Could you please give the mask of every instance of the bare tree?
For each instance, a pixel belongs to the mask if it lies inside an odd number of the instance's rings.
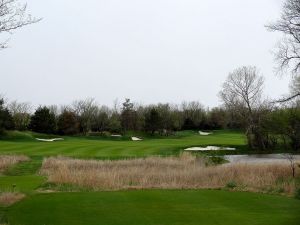
[[[27,4],[22,4],[17,0],[0,0],[0,34],[5,33],[11,34],[13,31],[24,26],[40,21],[42,19],[37,19],[33,17],[29,14],[27,12]],[[6,48],[7,46],[8,40],[4,40],[6,41],[0,42],[0,49]]]
[[[286,0],[283,7],[280,19],[274,23],[270,24],[266,26],[269,31],[280,32],[283,34],[283,37],[279,43],[277,49],[275,56],[275,60],[277,61],[278,65],[278,72],[282,72],[290,69],[294,76],[299,76],[300,66],[300,0]],[[300,96],[300,90],[296,91],[289,96],[276,101],[279,103],[283,103],[291,100],[299,96]]]
[[[12,101],[12,102],[8,104],[8,108],[12,115],[14,121],[15,127],[18,130],[25,130],[28,128],[30,121],[30,115],[32,108],[31,104],[26,102],[22,102]]]
[[[98,109],[98,107],[94,99],[92,98],[88,98],[84,100],[75,101],[73,104],[73,108],[74,112],[78,115],[80,123],[81,128],[83,133],[86,134],[90,131],[91,131],[93,120],[95,120],[95,116]]]
[[[296,165],[296,160],[294,155],[290,153],[286,153],[288,154],[284,154],[284,158],[289,162],[290,167],[293,178],[295,178],[296,167],[297,163]]]
[[[263,76],[260,76],[258,71],[256,67],[248,66],[249,67],[244,66],[235,70],[229,74],[226,80],[223,84],[223,88],[220,94],[221,99],[224,101],[225,105],[230,106],[237,105],[241,105],[247,108],[249,114],[253,114],[252,113],[253,108],[257,106],[261,99],[263,86],[264,84],[264,80]]]
[[[292,78],[292,79],[289,86],[290,90],[290,92],[281,98],[274,101],[271,103],[279,103],[283,105],[289,105],[295,101],[299,101],[300,91],[300,76],[298,75],[294,75]]]
[[[260,107],[264,82],[264,78],[260,75],[256,67],[249,66],[247,67],[244,66],[235,70],[229,74],[226,80],[223,84],[223,87],[219,94],[225,105],[229,109],[238,113],[245,121],[246,127],[246,132],[248,139],[249,144],[252,148],[252,135],[259,135],[256,128],[256,123],[257,118],[254,117],[258,114],[254,111]]]
[[[200,102],[194,101],[190,102],[182,102],[181,107],[181,108],[183,112],[183,118],[184,122],[191,121],[195,127],[199,127],[201,122],[204,120],[205,116],[205,109],[203,105]]]
[[[277,31],[283,33],[285,37],[281,41],[278,47],[278,52],[277,50],[276,58],[279,64],[279,69],[283,69],[290,66],[292,70],[295,74],[299,71],[300,67],[300,12],[300,0],[286,0],[283,6],[282,13],[280,18],[277,22],[270,24],[266,26],[270,31]]]
[[[109,115],[111,114],[111,110],[106,106],[103,105],[103,106],[97,108],[94,113],[95,113],[94,119],[92,125],[93,132],[94,131],[98,131],[102,132],[108,129],[109,125]]]
[[[56,119],[57,117],[58,119],[58,117],[62,112],[61,110],[60,112],[60,107],[58,105],[52,104],[54,105],[49,105],[48,107],[50,111],[50,113],[54,114]]]
[[[121,120],[122,127],[124,131],[124,133],[129,130],[135,130],[136,119],[137,117],[136,112],[134,108],[134,103],[131,102],[130,99],[126,98],[125,100],[126,101],[122,103]]]

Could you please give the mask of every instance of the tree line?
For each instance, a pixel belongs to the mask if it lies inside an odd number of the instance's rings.
[[[100,135],[107,136],[113,134],[126,135],[127,131],[143,132],[153,135],[173,135],[176,131],[185,130],[206,130],[229,129],[237,129],[245,132],[249,148],[261,150],[274,149],[280,147],[296,150],[300,150],[300,103],[296,100],[283,105],[269,101],[262,96],[263,77],[258,75],[255,67],[242,67],[232,72],[227,78],[219,95],[224,102],[222,106],[210,109],[205,107],[200,103],[196,101],[179,104],[161,104],[143,105],[134,103],[127,99],[121,104],[116,104],[112,107],[97,104],[95,100],[91,98],[75,101],[71,105],[57,106],[39,106],[35,111],[31,112],[32,107],[27,103],[20,103],[16,101],[5,103],[2,99],[0,103],[0,132],[7,130],[31,131],[48,134],[69,135]]]
[[[0,128],[2,131],[7,130],[17,130],[22,131],[31,130],[35,132],[50,134],[71,135],[81,134],[86,135],[92,132],[107,132],[119,134],[125,134],[129,131],[137,131],[148,132],[149,134],[168,135],[172,134],[174,131],[200,129],[207,130],[211,129],[240,128],[237,121],[228,122],[230,117],[225,109],[220,107],[209,109],[205,108],[202,104],[196,101],[188,102],[184,102],[179,105],[166,103],[162,103],[149,105],[143,105],[131,102],[129,98],[120,104],[116,103],[113,107],[98,104],[93,98],[88,99],[75,101],[69,105],[58,106],[54,105],[50,106],[40,106],[32,113],[32,106],[28,103],[20,103],[15,101],[4,103],[3,98],[0,102]]]

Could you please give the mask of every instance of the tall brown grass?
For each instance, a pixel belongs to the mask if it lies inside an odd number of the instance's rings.
[[[212,188],[223,188],[230,183],[234,183],[239,190],[257,191],[265,192],[276,191],[288,193],[293,193],[295,186],[288,164],[228,164],[216,166],[206,166],[206,160],[203,158],[197,158],[188,154],[184,154],[179,157],[152,157],[144,159],[139,159],[112,161],[82,160],[58,157],[53,157],[45,159],[42,166],[41,173],[48,176],[48,182],[60,184],[71,184],[86,188],[90,188],[94,190],[100,190],[143,189],[157,188],[164,189],[189,189]]]
[[[18,201],[22,200],[25,196],[24,194],[15,192],[3,192],[5,193],[0,193],[0,205],[5,206],[9,206],[13,204]]]
[[[2,172],[8,168],[9,167],[13,165],[21,162],[27,161],[31,160],[26,156],[22,155],[0,155],[0,172]]]

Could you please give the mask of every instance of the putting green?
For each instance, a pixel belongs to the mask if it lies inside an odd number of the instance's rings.
[[[59,193],[39,194],[33,195],[9,208],[8,209],[8,221],[10,225],[94,225],[187,225],[235,225],[239,224],[246,225],[295,225],[299,224],[300,218],[300,201],[286,197],[249,193],[230,192],[213,190],[192,190],[186,191],[150,190],[148,191],[97,192],[77,193]]]

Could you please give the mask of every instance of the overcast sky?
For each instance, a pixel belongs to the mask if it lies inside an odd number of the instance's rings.
[[[265,91],[267,95],[276,98],[287,92],[289,77],[280,78],[275,76],[272,50],[281,35],[266,31],[264,25],[280,16],[281,0],[116,0],[27,0],[29,10],[35,17],[44,17],[41,22],[16,31],[10,40],[10,48],[0,52],[0,92],[11,100],[28,101],[34,104],[66,104],[78,99],[93,97],[101,104],[112,105],[113,100],[119,98],[121,102],[126,96],[136,102],[147,103],[167,102],[178,103],[184,100],[190,101],[197,100],[210,107],[220,105],[217,94],[229,72],[240,66],[247,65],[255,65],[266,78]]]

